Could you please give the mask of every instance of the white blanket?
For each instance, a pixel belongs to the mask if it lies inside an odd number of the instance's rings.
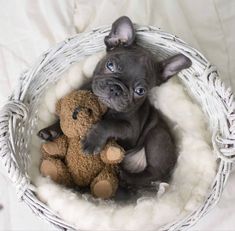
[[[214,64],[218,67],[221,74],[221,78],[235,89],[235,78],[233,77],[235,70],[235,57],[234,53],[235,49],[235,2],[232,0],[222,1],[224,0],[200,0],[196,1],[186,0],[170,0],[166,1],[160,0],[130,0],[39,0],[41,1],[23,0],[19,1],[15,0],[8,1],[0,0],[0,107],[7,98],[16,83],[19,73],[32,64],[41,53],[57,42],[62,40],[78,32],[86,31],[104,24],[110,24],[118,17],[124,14],[130,16],[133,21],[137,23],[154,25],[179,36],[191,45],[198,49]],[[17,204],[15,196],[9,183],[4,176],[0,175],[0,203],[5,207],[0,212],[0,229],[6,230],[13,229],[50,229],[50,227],[39,221],[21,204]],[[234,230],[235,225],[234,218],[235,210],[233,206],[235,199],[234,193],[235,189],[234,183],[235,179],[235,174],[230,179],[226,188],[222,199],[218,206],[197,225],[194,229],[207,230]],[[19,214],[28,219],[19,219]],[[30,224],[29,217],[33,219]]]

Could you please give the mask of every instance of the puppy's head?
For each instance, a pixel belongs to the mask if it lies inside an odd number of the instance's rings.
[[[98,96],[100,100],[110,108],[120,112],[124,112],[133,111],[139,108],[146,98],[150,89],[165,82],[180,71],[191,66],[191,62],[189,58],[181,54],[176,55],[160,62],[156,62],[152,54],[143,48],[135,44],[135,33],[133,25],[129,18],[124,16],[114,21],[110,34],[104,39],[107,49],[107,54],[98,64],[94,72],[92,87],[93,92]]]

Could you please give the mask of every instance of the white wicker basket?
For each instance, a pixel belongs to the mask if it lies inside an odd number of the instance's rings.
[[[105,49],[103,41],[105,35],[109,33],[111,27],[103,27],[87,33],[79,34],[60,43],[45,53],[31,69],[21,75],[19,83],[6,104],[0,111],[0,153],[1,161],[5,166],[11,180],[16,187],[19,198],[23,201],[40,217],[47,220],[60,229],[75,229],[72,226],[66,223],[37,198],[34,193],[34,186],[30,181],[28,174],[28,167],[30,164],[30,158],[29,145],[34,128],[37,121],[35,117],[40,96],[45,92],[47,86],[51,83],[57,81],[61,74],[67,70],[74,62],[78,62],[85,57]],[[199,209],[191,213],[189,216],[162,227],[162,230],[183,230],[187,229],[193,225],[212,208],[219,200],[232,168],[232,164],[235,159],[235,116],[233,96],[230,89],[225,89],[224,85],[219,78],[215,67],[206,60],[204,56],[175,36],[164,32],[154,27],[136,25],[137,40],[138,44],[149,49],[159,57],[163,58],[176,53],[182,53],[191,59],[193,63],[192,67],[181,72],[179,76],[182,82],[191,94],[201,106],[209,122],[210,128],[212,132],[212,141],[214,150],[218,157],[218,163],[217,174],[206,199]]]

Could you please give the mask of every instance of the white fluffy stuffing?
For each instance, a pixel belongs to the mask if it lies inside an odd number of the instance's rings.
[[[41,177],[38,170],[40,162],[40,140],[34,135],[32,141],[31,150],[32,154],[31,177],[36,186],[36,192],[39,198],[46,203],[50,208],[58,213],[63,219],[77,228],[87,230],[155,230],[161,226],[186,215],[199,206],[204,199],[215,175],[216,166],[216,162],[210,142],[210,135],[205,122],[204,115],[197,104],[193,103],[176,77],[159,87],[154,88],[150,95],[151,100],[154,106],[159,109],[169,123],[176,138],[179,156],[177,165],[174,172],[173,178],[169,185],[162,183],[158,194],[153,197],[144,196],[138,200],[136,204],[123,205],[121,206],[109,201],[96,200],[87,195],[81,195],[54,183],[49,179]],[[38,127],[36,132],[40,129],[52,123],[55,119],[55,102],[63,96],[73,89],[78,88],[86,79],[91,77],[96,64],[103,54],[99,53],[88,58],[79,64],[73,65],[70,69],[55,86],[50,87],[41,102],[38,115]]]

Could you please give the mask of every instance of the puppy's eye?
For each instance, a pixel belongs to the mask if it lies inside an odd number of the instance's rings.
[[[139,96],[143,96],[144,95],[146,91],[145,88],[141,87],[137,87],[135,90],[135,93]]]
[[[108,61],[106,64],[107,69],[108,69],[112,72],[114,72],[115,66],[115,65],[112,61]]]

